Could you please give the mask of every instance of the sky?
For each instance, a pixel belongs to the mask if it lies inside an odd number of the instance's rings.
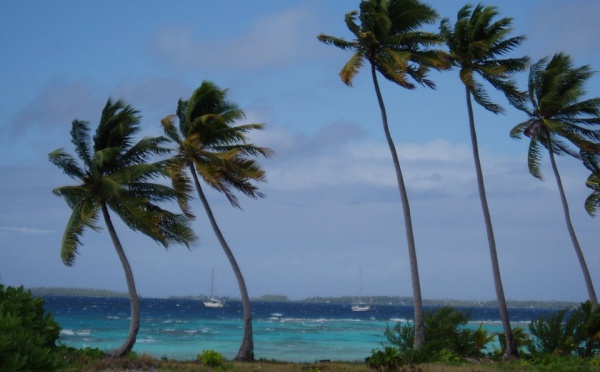
[[[1,87],[0,93],[0,284],[29,287],[85,287],[126,291],[125,277],[106,229],[99,232],[87,230],[74,266],[66,267],[59,258],[61,240],[70,212],[65,201],[51,193],[55,187],[76,184],[48,161],[48,153],[61,147],[74,154],[69,135],[72,120],[88,120],[94,131],[107,98],[123,99],[143,115],[141,135],[161,135],[160,119],[175,112],[178,99],[187,99],[205,79],[229,90],[227,96],[246,112],[246,123],[265,123],[265,130],[251,134],[252,143],[273,149],[275,156],[260,160],[269,181],[258,186],[267,197],[257,200],[240,197],[242,211],[231,206],[223,195],[206,190],[213,212],[241,268],[251,297],[277,293],[295,299],[317,296],[355,296],[362,285],[365,295],[412,296],[404,222],[394,169],[382,129],[380,114],[368,68],[360,71],[352,88],[341,83],[338,73],[351,54],[317,41],[319,33],[352,39],[343,15],[358,8],[360,1],[286,0],[120,1],[28,0],[0,2]],[[469,137],[464,89],[455,71],[429,74],[438,89],[419,88],[409,91],[380,80],[390,123],[410,197],[423,299],[492,300],[496,298]],[[506,298],[510,300],[545,300],[586,301],[587,295],[581,270],[567,232],[558,192],[546,155],[543,159],[544,182],[529,175],[526,163],[528,141],[509,138],[510,128],[527,119],[496,93],[490,92],[506,109],[505,115],[495,115],[476,107],[475,113],[483,168]],[[240,296],[233,272],[211,229],[198,199],[191,201],[197,218],[192,225],[200,240],[189,249],[175,245],[166,250],[146,236],[128,231],[122,223],[116,226],[133,269],[138,291],[144,297],[209,294],[211,269],[215,268],[215,292],[222,296]],[[512,36],[527,35],[527,41],[510,56],[530,55],[532,62],[561,51],[571,55],[576,65],[600,69],[600,41],[597,18],[600,2],[593,0],[496,0],[501,15],[514,18]],[[600,289],[600,222],[586,214],[582,204],[591,191],[585,187],[586,169],[575,159],[560,158],[558,162],[576,230],[595,285]],[[453,22],[463,1],[429,0],[430,5]],[[589,80],[587,98],[600,96],[600,74]],[[526,88],[527,73],[516,76],[520,88]]]

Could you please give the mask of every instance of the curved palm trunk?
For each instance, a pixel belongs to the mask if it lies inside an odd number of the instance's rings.
[[[106,225],[124,270],[128,289],[128,293],[130,301],[130,306],[131,318],[129,332],[126,339],[121,346],[109,352],[109,355],[118,357],[123,356],[130,352],[135,344],[140,325],[140,315],[139,302],[134,280],[132,271],[122,246],[119,240],[111,220],[106,204],[103,204],[101,208]]]
[[[486,194],[482,169],[479,156],[478,145],[471,99],[471,93],[468,87],[466,87],[466,95],[473,155],[476,171],[479,194],[485,222],[492,265],[494,282],[498,305],[503,327],[506,343],[505,357],[518,357],[518,350],[513,335],[506,302],[503,287],[497,254],[495,239]]]
[[[219,228],[206,198],[203,192],[193,165],[190,165],[190,171],[193,177],[197,191],[207,214],[212,227],[231,265],[237,280],[243,305],[244,330],[242,342],[235,360],[244,361],[254,361],[253,331],[252,330],[252,317],[250,301],[244,279],[242,275],[241,271],[233,254]]]
[[[594,309],[598,306],[598,302],[593,284],[584,255],[580,246],[574,229],[571,220],[568,204],[558,169],[555,160],[554,152],[551,150],[551,146],[548,146],[552,168],[555,176],[561,199],[565,219],[570,237],[583,273],[584,278],[590,302],[591,302]]]
[[[381,112],[384,132],[390,149],[395,169],[402,203],[410,264],[414,306],[414,317],[415,327],[413,347],[414,350],[419,350],[425,342],[425,332],[423,320],[423,312],[421,291],[416,250],[409,201],[395,145],[390,133],[388,124],[386,111],[377,79],[375,66],[371,63],[371,73]]]

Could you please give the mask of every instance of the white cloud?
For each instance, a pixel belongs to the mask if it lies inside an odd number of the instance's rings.
[[[38,229],[24,226],[20,227],[16,226],[0,226],[0,234],[3,230],[4,231],[8,233],[13,233],[25,235],[34,235],[47,234],[51,234],[56,232],[55,230],[47,229]]]
[[[314,39],[308,40],[305,32],[300,32],[314,23],[314,17],[308,10],[302,7],[298,7],[278,14],[273,14],[259,18],[253,21],[246,33],[224,40],[218,39],[219,35],[198,35],[193,25],[171,25],[161,27],[154,36],[153,47],[164,61],[179,68],[197,69],[202,68],[229,69],[234,68],[244,70],[250,70],[281,66],[299,60],[304,60],[310,50],[317,50]]]

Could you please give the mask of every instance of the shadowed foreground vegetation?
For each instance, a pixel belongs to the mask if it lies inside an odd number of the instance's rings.
[[[362,372],[373,371],[365,363],[357,362],[319,361],[312,363],[298,363],[282,362],[271,360],[260,360],[253,362],[222,361],[220,365],[212,366],[199,360],[195,361],[180,361],[165,359],[157,359],[147,355],[136,356],[135,354],[120,358],[112,358],[94,354],[98,349],[65,349],[64,362],[69,367],[59,370],[64,372],[86,371],[210,371],[302,372]],[[502,361],[485,360],[456,363],[436,363],[400,366],[396,369],[383,369],[380,371],[432,372],[482,372],[505,371],[589,371],[599,370],[600,366],[592,360],[587,360],[555,357],[544,360],[528,361],[524,360]]]

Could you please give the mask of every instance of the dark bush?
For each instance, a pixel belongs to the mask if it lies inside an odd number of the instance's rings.
[[[420,350],[416,351],[412,349],[414,330],[414,325],[398,323],[392,328],[388,327],[385,332],[386,339],[396,348],[386,346],[383,351],[374,350],[372,355],[365,360],[370,368],[382,371],[393,370],[399,365],[441,361],[447,363],[457,363],[466,357],[481,356],[487,342],[491,342],[492,336],[480,330],[476,331],[466,328],[469,319],[467,314],[449,307],[443,307],[435,311],[429,311],[424,314],[425,338],[426,342]]]
[[[29,291],[25,291],[22,287],[17,288],[0,286],[0,371],[19,371],[23,370],[46,371],[52,371],[61,367],[57,352],[56,343],[59,337],[60,329],[52,314],[46,312],[44,308],[44,300],[40,298],[34,298]]]
[[[574,309],[564,309],[549,315],[540,317],[532,321],[529,327],[530,332],[532,336],[528,349],[529,353],[533,355],[544,354],[552,354],[568,356],[592,357],[600,353],[600,308],[594,308],[589,301]]]

